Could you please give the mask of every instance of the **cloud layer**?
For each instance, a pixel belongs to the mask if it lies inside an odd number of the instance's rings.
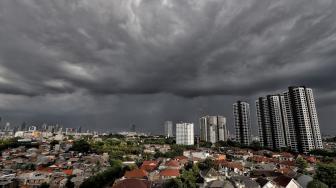
[[[196,121],[199,114],[210,113],[223,114],[231,118],[231,104],[240,97],[253,102],[258,95],[280,91],[291,85],[306,85],[315,89],[318,105],[321,109],[321,130],[333,130],[331,116],[335,109],[336,95],[335,75],[336,65],[336,3],[331,0],[285,0],[281,1],[257,0],[216,0],[204,1],[190,0],[186,1],[174,0],[70,0],[45,1],[27,0],[2,0],[0,6],[0,112],[10,119],[52,121],[62,122],[68,126],[77,126],[84,123],[86,127],[95,126],[103,130],[118,130],[132,123],[138,124],[144,130],[161,131],[162,121],[166,119]]]

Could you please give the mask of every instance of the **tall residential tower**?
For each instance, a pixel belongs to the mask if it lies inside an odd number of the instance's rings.
[[[310,150],[315,149],[321,149],[323,148],[321,135],[319,125],[315,104],[312,88],[307,88],[303,86],[296,87],[289,87],[288,91],[284,93],[287,115],[288,119],[290,136],[291,140],[291,146],[292,150],[306,153]]]
[[[200,140],[209,142],[214,143],[218,142],[219,141],[226,141],[228,138],[228,134],[226,124],[226,118],[222,116],[205,116],[200,118]]]
[[[299,87],[291,87],[282,95],[269,95],[266,97],[259,98],[256,102],[258,123],[259,127],[259,135],[262,146],[274,149],[280,149],[283,147],[290,147],[293,151],[306,153],[313,149],[321,149],[323,148],[319,125],[312,89],[301,86]]]
[[[290,140],[288,123],[287,114],[285,109],[285,105],[284,96],[280,95],[269,95],[266,97],[260,97],[256,102],[257,111],[257,115],[259,130],[259,135],[262,146],[273,149],[280,149],[285,147],[290,146]]]
[[[176,126],[176,144],[183,145],[194,145],[194,124],[192,123],[177,123]]]
[[[173,122],[171,121],[165,121],[164,124],[164,135],[169,138],[169,137],[173,137]]]
[[[250,112],[250,108],[248,103],[240,101],[237,101],[237,102],[233,104],[233,109],[235,125],[236,135],[236,141],[240,143],[242,145],[249,145],[251,142],[251,127]]]

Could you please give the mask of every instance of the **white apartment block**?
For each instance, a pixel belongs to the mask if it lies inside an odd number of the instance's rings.
[[[183,145],[194,145],[194,124],[192,123],[177,123],[176,126],[176,144]]]

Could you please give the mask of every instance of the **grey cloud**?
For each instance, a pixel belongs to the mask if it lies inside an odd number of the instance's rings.
[[[65,1],[5,0],[0,2],[0,92],[5,96],[17,95],[25,99],[19,104],[12,100],[12,104],[17,106],[17,112],[27,113],[31,116],[62,117],[70,121],[85,116],[100,117],[101,127],[108,127],[105,122],[112,121],[108,116],[113,116],[121,125],[127,106],[133,121],[146,122],[146,115],[131,106],[144,105],[143,100],[147,97],[159,96],[160,100],[153,100],[160,110],[150,112],[155,118],[145,126],[150,127],[163,119],[166,110],[180,108],[179,103],[186,105],[186,110],[177,110],[195,122],[196,110],[205,98],[212,101],[213,105],[208,112],[223,111],[230,113],[232,101],[226,99],[249,98],[253,100],[258,94],[283,90],[290,85],[306,85],[315,88],[318,101],[323,106],[335,107],[327,103],[336,99],[328,93],[335,92],[335,78],[336,25],[334,21],[336,14],[336,3],[331,0],[296,0],[273,1],[265,0],[214,0],[210,1],[148,0],[99,0],[95,1],[81,0]],[[76,108],[68,111],[53,112],[47,102],[57,97],[64,97],[64,101],[58,102],[58,108],[67,109],[67,104],[71,104]],[[28,113],[24,104],[33,106],[39,104],[37,99],[47,101],[46,103]],[[9,115],[15,112],[7,106],[0,106],[3,112]],[[126,106],[108,106],[111,101],[119,101]],[[179,115],[174,115],[165,118],[179,119]],[[180,100],[178,103],[168,103],[172,100]],[[123,110],[112,113],[116,107]],[[98,105],[102,98],[107,102]],[[87,112],[83,109],[90,108],[94,110]],[[109,109],[102,113],[100,108]],[[85,99],[92,101],[85,105]],[[72,103],[74,96],[78,101]]]

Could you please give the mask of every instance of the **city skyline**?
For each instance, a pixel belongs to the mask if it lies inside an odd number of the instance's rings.
[[[290,85],[304,85],[313,89],[322,134],[336,134],[334,126],[336,109],[335,62],[335,31],[336,3],[328,0],[307,2],[303,0],[294,1],[216,0],[210,2],[165,0],[153,1],[70,1],[60,0],[56,2],[19,1],[5,0],[0,2],[0,115],[3,124],[10,121],[12,125],[20,126],[24,121],[30,124],[57,123],[66,127],[80,127],[84,130],[91,130],[116,132],[129,129],[130,125],[136,125],[137,130],[143,132],[162,133],[162,122],[167,120],[189,122],[194,122],[196,128],[199,118],[209,114],[226,116],[229,131],[234,134],[234,118],[232,114],[232,104],[239,99],[250,103],[253,135],[258,135],[255,100],[270,93],[281,93]]]

